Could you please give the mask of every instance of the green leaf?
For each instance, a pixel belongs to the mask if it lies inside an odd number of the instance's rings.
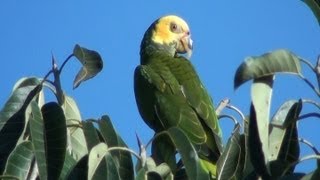
[[[307,4],[310,9],[311,9],[319,24],[320,24],[320,2],[317,0],[303,0],[303,2]]]
[[[73,169],[77,164],[77,162],[72,156],[72,155],[66,152],[65,157],[64,163],[59,179],[67,179],[69,175]]]
[[[100,132],[104,140],[110,148],[111,147],[127,147],[127,146],[122,139],[117,133],[114,128],[109,117],[105,115],[106,116],[102,116],[101,120],[98,122],[99,126]],[[121,151],[112,151],[111,153],[115,161],[120,174],[121,179],[128,179],[126,180],[134,179],[134,172],[132,158],[130,153],[129,152]]]
[[[256,79],[261,77],[273,75],[276,73],[284,73],[301,74],[301,67],[299,59],[296,55],[286,50],[281,49],[268,53],[264,54],[260,56],[253,56],[246,58],[245,62],[242,63],[238,68],[235,75],[234,82],[234,88],[237,89],[241,85],[247,81],[252,79]]]
[[[45,149],[46,148],[45,141],[45,134],[44,123],[40,108],[39,108],[38,104],[34,101],[32,101],[31,104],[31,109],[32,113],[30,117],[30,127],[29,125],[32,142],[33,147],[36,160],[38,167],[38,168],[40,179],[47,179],[48,175],[47,168],[46,154]]]
[[[88,153],[86,140],[85,139],[84,133],[81,127],[80,128],[81,121],[81,117],[79,109],[75,101],[70,97],[66,95],[64,95],[64,101],[62,105],[62,109],[64,110],[65,118],[66,116],[66,121],[68,128],[70,136],[71,145],[72,155],[75,160],[79,160],[80,159]]]
[[[88,155],[86,155],[82,157],[71,170],[67,179],[74,180],[72,179],[76,180],[81,179],[86,179],[88,175]]]
[[[254,80],[254,82],[251,87],[251,94],[252,104],[254,108],[256,117],[256,121],[259,138],[262,145],[262,150],[264,157],[266,163],[268,159],[269,150],[268,145],[269,147],[269,128],[270,112],[271,102],[272,92],[273,80],[274,76],[266,76]],[[250,133],[250,128],[249,131]]]
[[[298,160],[299,158],[300,147],[299,146],[297,130],[296,122],[298,118],[302,108],[302,101],[295,101],[291,100],[284,103],[279,109],[276,113],[272,120],[270,124],[269,147],[269,161],[271,161],[269,165],[271,173],[274,177],[282,175],[284,170],[294,162]],[[293,172],[294,167],[294,166],[286,173]]]
[[[152,153],[152,157],[155,161],[158,164],[164,162],[168,164],[173,171],[175,171],[177,165],[176,164],[176,156],[175,158],[176,153],[176,149],[174,145],[172,143],[170,139],[169,139],[165,136],[160,136],[153,140],[152,145],[152,150],[151,148]]]
[[[217,179],[230,179],[234,178],[239,179],[236,174],[241,165],[240,163],[241,159],[241,151],[245,150],[241,150],[240,133],[240,126],[241,125],[237,124],[233,132],[231,137],[229,139],[227,145],[224,150],[222,154],[219,158],[217,162]]]
[[[3,171],[5,164],[7,158],[12,150],[14,149],[19,138],[23,132],[25,125],[25,113],[26,109],[33,98],[39,93],[42,88],[41,84],[36,86],[27,86],[15,89],[12,94],[0,112],[0,173]]]
[[[89,151],[95,146],[100,143],[100,141],[97,130],[94,126],[92,122],[90,121],[92,120],[85,120],[87,121],[83,121],[82,124],[83,129],[85,137],[87,144],[88,151]]]
[[[74,48],[73,53],[78,60],[80,61],[83,66],[79,72],[78,73],[74,81],[73,87],[74,89],[78,87],[82,82],[94,77],[97,74],[102,70],[103,66],[103,62],[101,56],[95,51],[89,50],[83,47],[81,47],[77,44]]]
[[[208,179],[208,175],[201,166],[197,153],[191,142],[183,132],[179,129],[175,127],[172,127],[167,130],[168,131],[164,131],[160,134],[165,135],[169,137],[176,148],[181,157],[182,161],[184,165],[189,179]]]
[[[99,179],[108,179],[113,180],[120,179],[120,176],[114,160],[111,155],[108,151],[108,147],[105,143],[101,143],[92,148],[89,154],[88,167],[88,179],[94,179],[92,178]],[[106,162],[103,165],[102,162]]]
[[[24,179],[28,176],[34,155],[33,153],[33,149],[32,145],[30,141],[25,141],[20,144],[13,150],[8,158],[8,159],[4,173],[4,175],[10,175],[15,176],[20,178],[18,179]]]
[[[19,88],[29,86],[36,86],[40,84],[41,82],[42,81],[38,78],[36,77],[24,77],[20,79],[19,79],[15,84],[13,88],[13,92],[14,91]]]
[[[46,149],[47,171],[49,179],[57,179],[61,172],[63,165],[65,157],[66,149],[67,137],[66,126],[66,122],[63,110],[56,102],[51,102],[44,105],[41,110],[43,116],[44,128],[45,136],[44,137]]]
[[[250,114],[248,134],[248,146],[250,158],[252,164],[255,170],[262,178],[263,179],[269,179],[270,175],[267,169],[265,155],[263,151],[262,144],[261,139],[260,141],[258,126],[257,122],[258,120],[256,116],[256,111],[253,105],[251,103]]]

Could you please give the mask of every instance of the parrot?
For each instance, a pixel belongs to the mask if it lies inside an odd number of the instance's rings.
[[[140,47],[140,64],[135,68],[134,75],[134,90],[137,107],[142,118],[147,125],[157,133],[164,131],[172,127],[177,127],[184,133],[196,148],[199,158],[203,160],[202,164],[211,164],[212,168],[207,168],[206,171],[214,176],[216,173],[216,163],[222,152],[223,147],[222,142],[222,133],[215,110],[213,105],[213,101],[204,86],[190,60],[193,48],[193,43],[189,27],[185,20],[178,16],[174,15],[167,15],[157,19],[149,26],[142,39]]]

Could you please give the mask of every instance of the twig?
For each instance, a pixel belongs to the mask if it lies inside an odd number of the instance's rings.
[[[318,87],[320,90],[320,54],[318,57],[317,64],[315,68],[315,71],[318,83]]]
[[[58,101],[59,105],[62,105],[64,102],[64,96],[63,91],[61,85],[60,79],[60,75],[57,64],[56,63],[54,56],[52,54],[52,69],[54,76],[54,85],[56,89],[56,94],[55,94]]]
[[[216,109],[216,111],[215,111],[217,116],[219,116],[223,109],[230,103],[230,99],[226,98],[226,99],[221,100]]]
[[[245,117],[243,113],[236,107],[230,104],[229,103],[226,107],[235,111],[239,114],[243,121],[245,120]]]
[[[300,121],[300,120],[312,117],[320,118],[320,113],[309,113],[299,116],[298,121]]]
[[[65,61],[64,61],[59,70],[59,75],[60,75],[63,69],[66,64],[74,55],[75,54],[70,54],[72,55],[69,55]]]
[[[313,63],[312,65],[309,61],[302,58],[299,58],[299,60],[307,65],[312,71],[316,73],[316,69],[314,68]]]
[[[320,154],[316,147],[310,142],[302,138],[299,138],[299,140],[300,142],[305,144],[311,148],[317,155],[320,155]]]
[[[230,115],[228,115],[222,114],[224,115],[220,115],[219,118],[219,119],[223,118],[227,118],[232,120],[236,126],[237,123],[238,124],[239,124],[241,128],[242,126],[236,119],[236,118]]]
[[[301,74],[299,74],[299,77],[307,83],[311,89],[313,89],[316,94],[320,97],[320,93],[318,89],[306,78]]]
[[[319,109],[320,109],[320,103],[318,103],[315,101],[308,99],[302,99],[303,104],[304,103],[308,103],[311,104],[315,106]]]

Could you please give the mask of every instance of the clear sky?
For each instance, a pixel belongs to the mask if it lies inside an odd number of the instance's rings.
[[[64,90],[77,101],[83,119],[98,118],[102,115],[107,114],[111,117],[114,125],[129,147],[138,151],[135,135],[136,131],[145,143],[152,137],[153,133],[143,122],[138,112],[135,102],[133,88],[133,72],[139,61],[139,50],[140,42],[145,31],[154,20],[163,15],[174,14],[181,16],[187,21],[191,29],[194,46],[192,61],[209,92],[217,104],[224,98],[229,97],[233,104],[241,109],[246,115],[249,111],[250,82],[241,87],[235,92],[233,88],[233,80],[235,71],[247,56],[260,54],[280,48],[286,48],[307,59],[314,63],[320,52],[320,27],[307,6],[299,0],[241,1],[193,1],[177,0],[173,1],[165,0],[161,1],[139,0],[124,1],[120,0],[107,1],[103,0],[95,1],[34,1],[3,0],[0,4],[0,52],[1,58],[0,101],[1,107],[9,96],[14,83],[20,78],[26,76],[44,76],[51,67],[51,52],[57,58],[60,65],[71,52],[76,43],[99,52],[104,60],[104,70],[94,78],[80,85],[76,90],[72,90],[72,83],[75,76],[80,67],[80,62],[72,61],[67,64],[62,75],[62,81]],[[291,75],[281,75],[276,78],[274,87],[273,112],[286,100],[302,98],[319,99],[301,80]],[[312,141],[316,147],[320,148],[320,143],[318,137],[319,121],[315,119],[308,119],[299,123],[300,136]],[[298,169],[307,172],[315,168],[315,161],[309,161],[300,165]],[[223,119],[222,124],[226,138],[232,129],[232,125]],[[305,68],[305,75],[315,82],[315,78],[309,69]],[[302,145],[302,155],[313,153]],[[315,108],[308,106],[302,112],[315,111]]]

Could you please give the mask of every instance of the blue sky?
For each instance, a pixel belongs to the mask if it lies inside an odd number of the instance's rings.
[[[250,82],[234,91],[233,87],[234,72],[246,56],[257,55],[280,48],[286,48],[307,59],[314,63],[320,51],[320,28],[312,13],[304,3],[299,0],[271,0],[266,2],[250,0],[245,2],[207,1],[193,3],[181,0],[171,1],[167,0],[161,1],[138,0],[134,1],[67,1],[37,2],[10,0],[3,0],[0,6],[0,50],[1,58],[0,85],[1,89],[0,98],[0,104],[4,104],[11,92],[13,85],[19,78],[27,76],[44,76],[51,67],[51,53],[55,56],[60,64],[71,53],[76,43],[99,52],[104,60],[104,70],[93,79],[83,83],[76,90],[72,90],[72,83],[75,76],[80,67],[80,63],[74,60],[68,63],[62,75],[62,81],[64,90],[77,101],[83,119],[98,118],[102,115],[108,114],[119,133],[131,148],[138,151],[135,136],[136,131],[145,143],[151,138],[153,133],[144,123],[140,117],[135,102],[133,88],[133,72],[139,61],[139,50],[140,42],[145,31],[154,20],[163,15],[174,14],[181,16],[187,21],[191,29],[194,46],[192,61],[209,92],[217,104],[224,98],[229,97],[233,104],[241,109],[245,114],[249,112]],[[317,96],[300,80],[296,77],[291,75],[281,75],[276,78],[274,87],[273,112],[285,101],[291,99],[306,98],[318,100]],[[315,119],[309,119],[299,123],[300,135],[311,141],[320,149],[320,143],[317,137],[319,121]],[[299,170],[310,172],[315,166],[315,161],[309,161],[298,166]],[[232,125],[223,119],[222,124],[226,138],[232,129]],[[315,82],[315,77],[305,68],[304,74]],[[302,145],[302,155],[313,153]],[[307,106],[302,112],[307,112],[317,109]]]

